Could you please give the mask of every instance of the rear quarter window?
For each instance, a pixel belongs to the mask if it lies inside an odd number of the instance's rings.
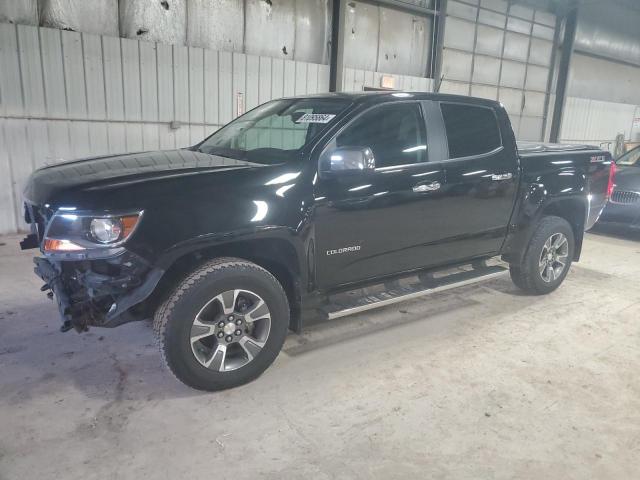
[[[501,137],[497,119],[493,110],[489,108],[455,103],[441,103],[441,109],[447,136],[449,152],[449,158],[456,158],[480,155],[493,151],[501,146]]]

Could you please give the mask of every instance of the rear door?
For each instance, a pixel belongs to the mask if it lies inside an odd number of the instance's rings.
[[[449,220],[447,232],[450,237],[446,254],[449,260],[462,260],[499,252],[506,235],[517,192],[519,177],[519,163],[512,131],[501,131],[496,111],[492,107],[460,103],[440,102],[441,117],[446,133],[446,148],[448,152],[444,165],[446,181],[442,192],[446,197],[445,214]],[[502,121],[507,122],[506,113]]]

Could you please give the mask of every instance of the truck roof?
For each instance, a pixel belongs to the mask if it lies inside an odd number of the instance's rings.
[[[369,103],[374,104],[397,100],[399,98],[411,98],[419,100],[428,100],[458,102],[470,104],[474,104],[494,107],[502,105],[499,102],[483,98],[429,92],[399,91],[391,90],[389,91],[369,91],[347,92],[337,92],[285,97],[288,98],[339,98],[348,99],[356,103]]]

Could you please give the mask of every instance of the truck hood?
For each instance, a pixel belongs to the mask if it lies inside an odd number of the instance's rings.
[[[114,187],[156,180],[170,179],[215,171],[246,169],[252,167],[263,167],[259,164],[183,149],[179,150],[145,152],[87,158],[44,167],[32,173],[24,190],[24,196],[27,201],[37,205],[52,201],[62,193],[71,191],[104,190]]]

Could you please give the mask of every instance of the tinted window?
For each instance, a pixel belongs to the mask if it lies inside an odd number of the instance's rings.
[[[369,147],[373,151],[376,162],[376,167],[380,167],[416,163],[426,161],[426,136],[421,109],[417,103],[395,103],[374,108],[366,112],[351,123],[336,139],[337,147]]]
[[[498,148],[501,144],[501,140],[497,120],[492,109],[460,104],[441,103],[441,107],[448,140],[449,158],[456,158],[483,154]]]
[[[623,155],[616,160],[616,164],[623,166],[640,166],[640,147],[636,147]]]

